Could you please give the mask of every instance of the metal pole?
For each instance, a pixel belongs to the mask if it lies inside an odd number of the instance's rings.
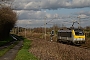
[[[25,29],[25,38],[26,36],[26,27]]]
[[[30,34],[31,32],[31,28],[29,26],[30,30]],[[29,22],[31,22],[30,20]]]
[[[45,41],[46,39],[46,19],[47,17],[45,15]]]
[[[19,34],[19,25],[18,27],[18,36]]]
[[[79,20],[78,24],[79,22],[79,29],[81,26],[80,16],[78,16]]]
[[[81,29],[81,21],[79,16],[79,23]]]
[[[26,36],[26,25],[25,27],[25,38]]]

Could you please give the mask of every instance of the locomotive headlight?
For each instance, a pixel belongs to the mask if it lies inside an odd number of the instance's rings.
[[[77,38],[74,38],[74,40],[77,40]]]
[[[85,40],[85,38],[82,39]]]
[[[81,41],[86,39],[84,38],[74,38],[74,40],[76,40]]]

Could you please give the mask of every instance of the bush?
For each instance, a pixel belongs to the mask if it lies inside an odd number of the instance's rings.
[[[0,40],[2,40],[4,38],[9,36],[10,31],[14,26],[17,20],[17,16],[15,12],[9,7],[4,7],[0,8]]]

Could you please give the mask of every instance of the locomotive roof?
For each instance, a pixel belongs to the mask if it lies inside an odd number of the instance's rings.
[[[71,32],[73,30],[58,30],[58,32]]]
[[[78,28],[74,29],[62,29],[57,31],[60,32],[71,32],[73,30],[78,31],[82,31],[82,29],[76,29]]]

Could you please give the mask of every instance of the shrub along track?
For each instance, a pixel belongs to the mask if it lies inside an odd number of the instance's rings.
[[[31,52],[37,57],[41,59],[39,60],[90,60],[90,50],[78,47],[64,44],[60,43],[53,42],[47,41],[43,39],[39,39],[31,38],[29,39],[32,40],[31,48],[30,48],[29,52]]]

